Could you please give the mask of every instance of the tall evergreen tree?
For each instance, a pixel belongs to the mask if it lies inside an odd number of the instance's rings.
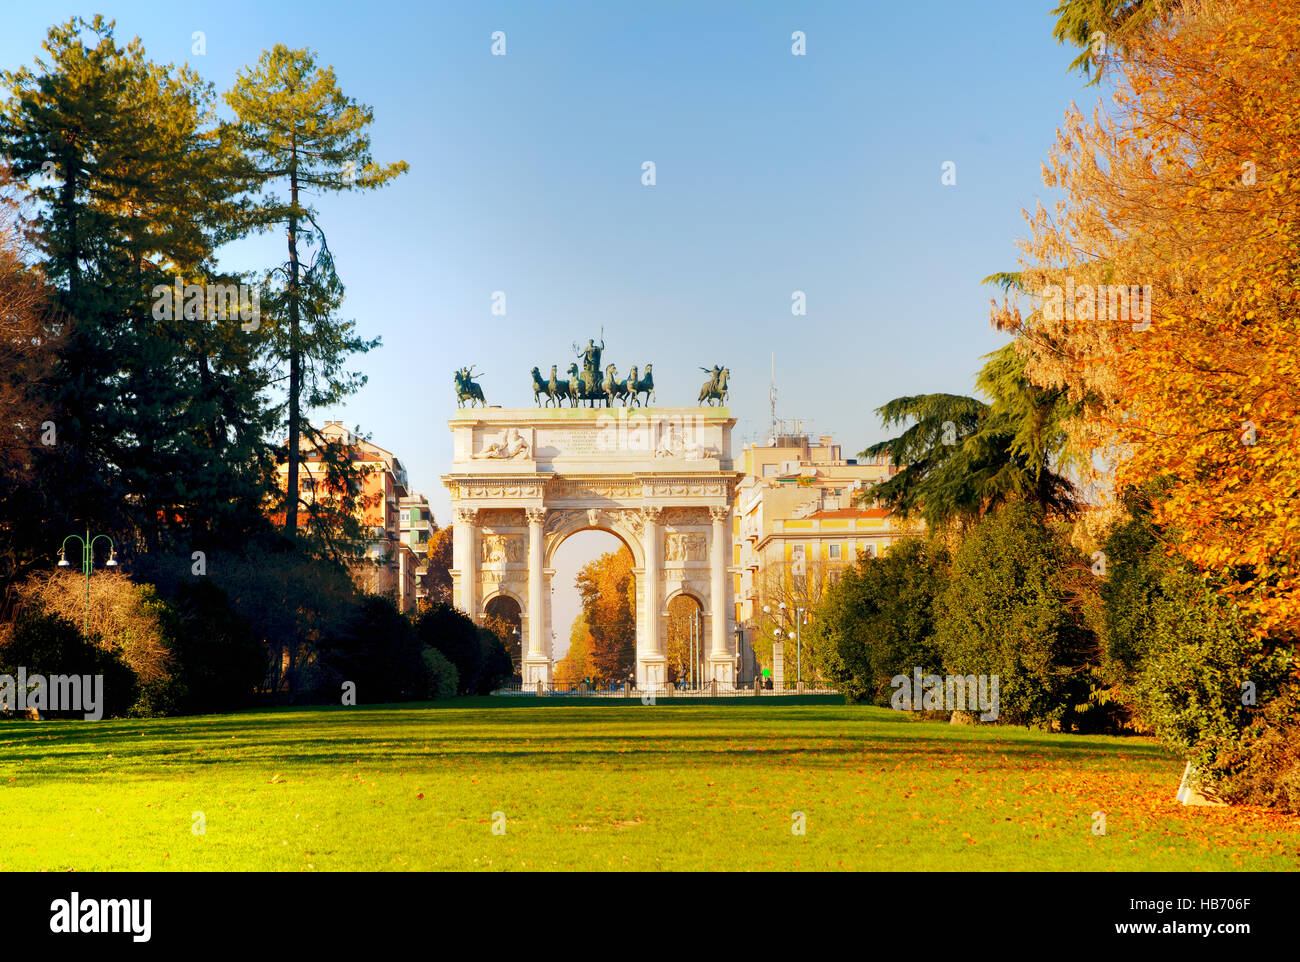
[[[976,384],[992,401],[957,395],[935,394],[895,398],[876,411],[887,426],[908,426],[899,436],[868,447],[859,457],[874,458],[885,455],[902,469],[896,475],[872,487],[865,495],[905,517],[918,513],[932,529],[976,520],[989,510],[1014,499],[1038,504],[1050,513],[1069,515],[1075,510],[1075,487],[1063,473],[1066,452],[1066,421],[1078,411],[1063,390],[1042,389],[1028,381],[1014,343],[989,354]]]
[[[236,321],[215,321],[203,311],[191,316],[173,304],[172,317],[154,317],[154,287],[218,280],[213,251],[230,233],[237,189],[230,150],[213,113],[214,93],[193,71],[151,63],[138,38],[121,47],[115,39],[113,23],[96,16],[91,22],[76,18],[50,29],[43,59],[0,77],[10,94],[0,107],[0,149],[11,158],[15,174],[26,179],[42,222],[37,241],[69,327],[50,389],[58,440],[41,466],[43,481],[63,499],[50,520],[62,526],[84,517],[147,545],[222,529],[228,537],[256,523],[269,476],[263,378],[257,374],[253,347]]]
[[[244,174],[252,188],[264,197],[247,212],[247,225],[256,230],[286,229],[288,261],[271,274],[282,283],[268,299],[271,344],[278,362],[287,366],[288,475],[285,502],[285,533],[295,537],[298,528],[300,443],[306,410],[338,401],[364,384],[365,376],[344,369],[349,356],[375,347],[380,341],[360,339],[353,323],[336,316],[344,294],[314,208],[304,203],[303,194],[377,188],[409,169],[405,161],[379,166],[372,160],[368,130],[374,112],[341,93],[332,68],[317,66],[313,51],[277,45],[263,54],[255,66],[241,72],[225,99],[237,116],[236,132],[239,145],[250,162]],[[269,192],[277,185],[288,187],[287,200]],[[309,260],[307,247],[316,251]]]

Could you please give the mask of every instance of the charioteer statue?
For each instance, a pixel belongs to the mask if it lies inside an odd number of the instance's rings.
[[[605,343],[602,329],[600,342],[591,337],[585,347],[573,344],[573,351],[580,362],[569,363],[566,370],[569,376],[567,380],[559,377],[559,365],[551,364],[549,379],[543,375],[541,365],[531,368],[531,386],[536,405],[559,406],[566,401],[573,408],[585,402],[590,406],[611,407],[616,400],[627,406],[649,406],[655,399],[655,387],[651,363],[646,363],[643,368],[631,366],[626,379],[619,379],[615,365],[602,365]],[[700,369],[710,377],[701,389],[697,404],[725,405],[728,395],[729,369],[716,364],[709,368]],[[456,375],[459,404],[484,404],[481,388],[472,380],[473,368],[461,368]]]

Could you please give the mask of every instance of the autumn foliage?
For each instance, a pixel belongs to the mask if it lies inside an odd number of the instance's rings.
[[[1090,119],[1076,108],[1069,113],[1044,174],[1047,185],[1063,193],[1053,212],[1041,206],[1028,218],[1032,232],[1023,245],[1021,285],[1035,303],[1026,315],[1013,302],[994,306],[994,323],[1016,333],[1029,376],[1041,386],[1065,386],[1086,411],[1071,427],[1074,450],[1092,453],[1095,490],[1163,485],[1153,518],[1187,560],[1226,583],[1259,634],[1293,639],[1300,627],[1300,519],[1293,508],[1300,491],[1300,219],[1300,8],[1292,0],[1226,0],[1187,6],[1131,43],[1123,59],[1106,65],[1114,100]]]
[[[580,568],[575,582],[581,598],[582,611],[572,633],[569,652],[556,666],[556,680],[562,683],[573,683],[588,677],[600,685],[622,684],[635,669],[635,584],[632,554],[625,546],[604,554]]]

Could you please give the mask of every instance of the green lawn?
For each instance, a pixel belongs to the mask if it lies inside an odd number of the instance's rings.
[[[822,703],[602,704],[483,697],[429,705],[272,711],[147,721],[0,723],[0,870],[693,869],[952,869],[1147,870],[1300,868],[1300,820],[1255,810],[1182,808],[1172,802],[1182,765],[1148,740],[1053,735],[1014,728],[969,728],[921,721],[887,710]],[[1093,834],[1093,812],[1105,812],[1106,835]],[[805,813],[806,835],[792,833],[794,812]],[[204,813],[206,834],[192,832],[194,812]],[[493,834],[494,812],[504,813],[504,834]]]

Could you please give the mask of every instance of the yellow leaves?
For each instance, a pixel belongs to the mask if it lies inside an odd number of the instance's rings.
[[[1258,5],[1232,3],[1190,31],[1153,30],[1146,56],[1129,63],[1107,116],[1088,124],[1076,109],[1068,113],[1050,171],[1068,198],[1057,218],[1034,218],[1021,262],[1026,274],[1060,274],[1060,265],[1106,264],[1116,278],[1151,285],[1156,294],[1151,327],[1137,332],[1117,323],[1053,323],[1036,314],[1024,319],[1018,329],[1030,379],[1097,399],[1084,421],[1069,428],[1074,444],[1118,453],[1114,471],[1102,480],[1107,485],[1139,484],[1157,477],[1176,480],[1160,513],[1184,533],[1178,550],[1207,568],[1253,563],[1256,591],[1243,599],[1262,630],[1300,630],[1300,592],[1288,566],[1300,555],[1300,526],[1292,509],[1300,484],[1300,292],[1293,277],[1300,244],[1291,226],[1297,223],[1300,158],[1296,137],[1300,107],[1300,75],[1279,51],[1300,49],[1300,4],[1266,3],[1270,29],[1260,33]],[[1259,438],[1245,444],[1237,424],[1253,420]]]

